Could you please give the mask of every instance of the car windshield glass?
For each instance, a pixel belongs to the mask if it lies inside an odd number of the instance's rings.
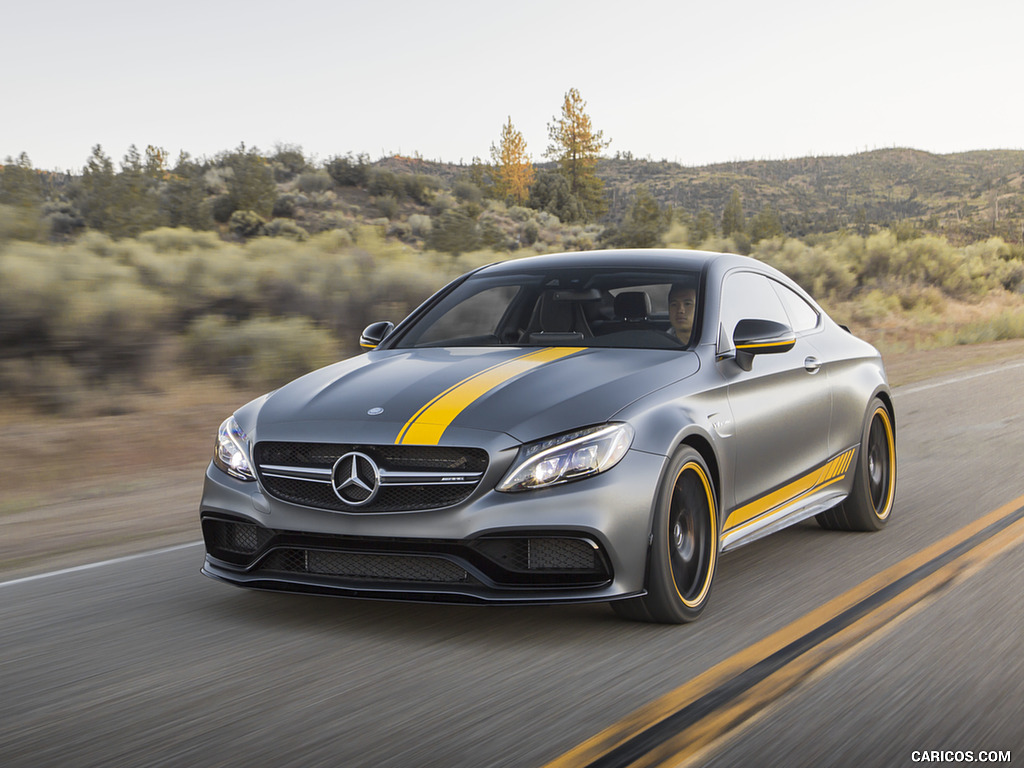
[[[437,303],[402,334],[395,345],[399,348],[445,346],[567,346],[681,349],[690,346],[700,314],[697,304],[699,274],[691,271],[650,271],[634,269],[569,270],[524,273],[491,275],[484,273],[469,278]]]

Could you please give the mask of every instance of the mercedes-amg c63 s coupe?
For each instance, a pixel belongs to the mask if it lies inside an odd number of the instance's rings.
[[[662,250],[620,250],[537,256],[498,263],[467,273],[436,293],[400,323],[376,322],[361,334],[366,354],[314,371],[240,408],[220,426],[201,501],[206,575],[243,587],[366,598],[472,603],[543,603],[607,601],[626,618],[670,623],[695,620],[707,605],[720,554],[812,516],[827,529],[871,531],[884,527],[892,511],[896,484],[896,419],[880,353],[829,318],[799,285],[769,266],[738,255]]]

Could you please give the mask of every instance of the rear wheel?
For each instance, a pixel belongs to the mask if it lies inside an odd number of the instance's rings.
[[[624,618],[664,623],[682,623],[697,620],[708,602],[718,554],[717,507],[714,489],[707,466],[700,454],[692,448],[683,447],[673,458],[666,475],[667,481],[660,490],[654,525],[652,548],[649,554],[647,596],[611,603],[617,614]]]
[[[876,531],[884,527],[890,517],[895,495],[897,465],[894,430],[891,415],[882,401],[876,398],[869,408],[858,455],[852,491],[840,505],[817,516],[818,523],[824,528],[832,530],[861,531]]]

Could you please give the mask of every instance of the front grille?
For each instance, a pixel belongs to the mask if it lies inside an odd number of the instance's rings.
[[[443,584],[456,584],[469,582],[470,576],[464,569],[453,563],[440,558],[423,556],[359,554],[331,551],[300,549],[280,549],[272,552],[263,565],[264,570],[291,573],[305,573],[349,579],[399,583],[424,582]]]
[[[259,442],[254,449],[254,460],[260,480],[268,494],[283,501],[326,510],[350,512],[392,512],[437,509],[457,504],[469,497],[478,485],[488,465],[488,455],[483,449],[422,446]],[[340,458],[350,453],[361,454],[372,460],[379,470],[379,490],[374,495],[353,486],[345,491],[348,503],[336,494],[332,471]],[[367,475],[361,462],[357,473],[361,482],[372,487],[374,477]],[[347,458],[340,471],[349,472]]]

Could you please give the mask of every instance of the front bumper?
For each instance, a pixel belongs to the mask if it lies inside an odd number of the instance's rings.
[[[342,513],[299,506],[265,496],[258,483],[234,480],[213,466],[208,467],[201,505],[201,518],[207,553],[203,574],[247,588],[368,598],[461,603],[540,603],[604,601],[643,594],[654,494],[665,461],[664,457],[631,450],[617,466],[598,476],[544,490],[510,494],[486,490],[484,483],[466,502],[445,509],[396,513]]]

